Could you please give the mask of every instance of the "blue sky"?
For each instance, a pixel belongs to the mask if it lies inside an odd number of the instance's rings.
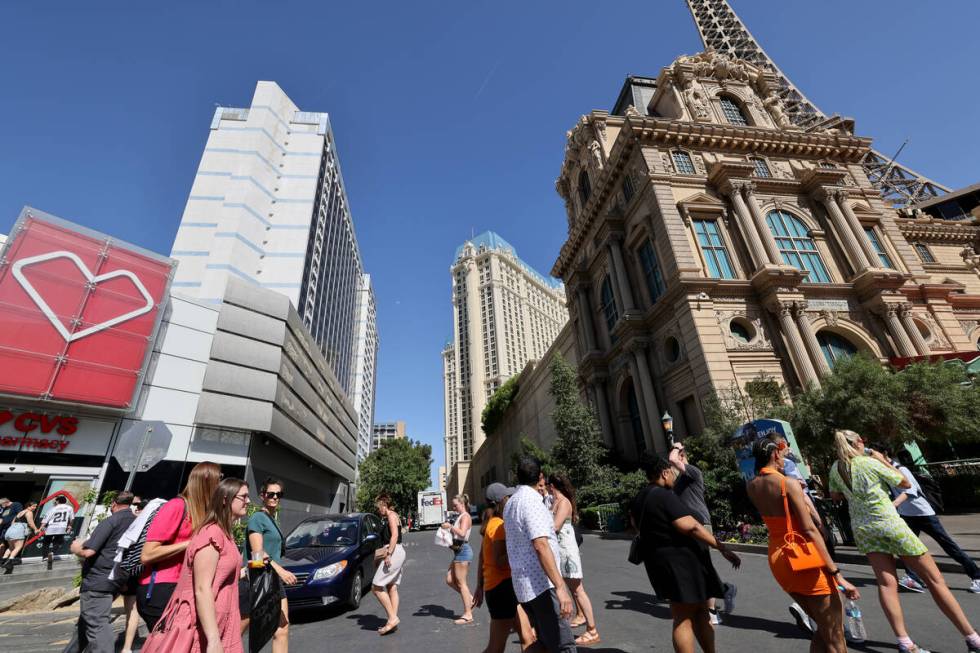
[[[627,74],[654,75],[678,55],[700,51],[702,44],[683,0],[435,3],[233,2],[105,2],[1,3],[0,17],[0,232],[6,232],[25,203],[167,254],[204,146],[215,104],[247,107],[257,79],[275,80],[303,110],[330,112],[365,265],[376,283],[381,341],[376,420],[405,419],[410,436],[432,444],[437,466],[442,460],[442,395],[440,350],[451,330],[449,266],[455,249],[472,231],[495,230],[516,247],[521,257],[543,272],[549,271],[563,240],[566,216],[552,185],[562,160],[564,134],[583,112],[610,108]],[[966,0],[926,3],[907,0],[733,1],[736,10],[782,69],[822,110],[856,117],[858,133],[876,138],[876,148],[889,154],[910,137],[901,161],[950,187],[980,182],[980,100],[975,67],[980,58],[980,3]]]

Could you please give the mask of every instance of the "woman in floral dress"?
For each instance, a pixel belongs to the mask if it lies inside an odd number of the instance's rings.
[[[980,639],[947,586],[943,577],[926,547],[915,535],[894,508],[886,487],[905,488],[911,486],[904,477],[881,453],[867,449],[861,436],[850,430],[841,430],[834,433],[838,460],[832,466],[829,479],[832,499],[847,499],[851,523],[858,550],[867,556],[876,576],[880,603],[897,638],[900,653],[928,653],[915,645],[908,635],[899,599],[895,556],[900,557],[906,565],[924,579],[938,607],[964,636],[970,653],[980,652]]]

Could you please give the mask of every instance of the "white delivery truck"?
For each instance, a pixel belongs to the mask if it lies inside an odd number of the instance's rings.
[[[418,493],[417,504],[417,518],[414,525],[416,529],[420,530],[429,527],[438,527],[446,521],[446,497],[445,492],[435,491],[422,491]]]

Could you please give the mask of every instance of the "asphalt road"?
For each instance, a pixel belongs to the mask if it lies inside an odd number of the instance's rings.
[[[404,539],[408,554],[401,591],[401,625],[394,634],[382,638],[375,632],[384,622],[384,612],[369,593],[358,610],[350,611],[331,609],[293,614],[290,647],[292,651],[339,653],[478,653],[486,643],[489,617],[485,607],[475,612],[475,624],[457,627],[451,620],[460,614],[461,602],[442,580],[449,562],[449,552],[434,545],[432,532],[410,534]],[[602,642],[588,650],[608,653],[671,652],[669,606],[654,600],[643,568],[626,563],[628,540],[603,540],[588,534],[582,549],[586,588],[593,602]],[[808,650],[807,636],[797,630],[787,611],[789,598],[774,584],[764,555],[743,554],[743,568],[735,573],[721,557],[714,558],[722,578],[739,586],[736,609],[717,630],[717,651],[778,652]],[[70,636],[77,612],[0,615],[0,652],[59,651]],[[964,652],[964,642],[926,594],[902,593],[902,601],[911,634],[918,643],[936,653]],[[879,653],[896,651],[895,641],[879,606],[869,566],[841,565],[847,576],[864,594],[861,604],[869,637],[865,644],[851,649]],[[980,596],[966,592],[967,580],[963,574],[947,574],[947,581],[975,625],[980,626]],[[508,651],[519,651],[515,635]],[[470,582],[475,584],[475,568],[470,571]],[[123,627],[121,617],[115,623],[118,632]]]
[[[475,624],[457,627],[451,620],[460,614],[461,600],[442,581],[449,559],[449,552],[432,544],[432,532],[411,534],[406,539],[408,557],[401,589],[401,625],[396,633],[382,638],[374,631],[384,623],[383,611],[371,594],[365,597],[359,610],[347,612],[327,611],[294,615],[291,638],[291,650],[347,653],[412,651],[428,653],[481,651],[486,642],[489,619],[485,607],[475,612]],[[668,604],[654,601],[644,570],[626,562],[628,542],[587,536],[582,549],[586,588],[594,605],[602,642],[588,650],[608,653],[658,651],[672,651]],[[734,572],[724,560],[716,556],[715,563],[724,580],[738,584],[736,609],[716,631],[718,651],[806,651],[810,641],[795,626],[787,610],[790,600],[773,581],[764,556],[744,553],[742,569]],[[926,594],[902,593],[902,601],[911,635],[918,643],[936,653],[966,650],[961,638]],[[889,627],[878,604],[873,577],[868,566],[842,565],[848,578],[863,591],[862,607],[869,641],[853,650],[884,652],[897,650]],[[969,616],[980,626],[980,596],[966,592],[967,578],[961,574],[947,574],[947,580]],[[509,650],[519,651],[514,635]],[[469,575],[475,585],[475,567]]]

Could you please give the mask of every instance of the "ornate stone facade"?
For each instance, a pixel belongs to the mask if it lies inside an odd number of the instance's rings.
[[[594,401],[607,442],[626,457],[666,446],[660,416],[669,410],[679,435],[698,432],[703,424],[703,400],[715,392],[768,375],[793,390],[820,383],[838,357],[864,350],[883,360],[974,349],[980,321],[980,252],[977,226],[897,211],[884,203],[859,164],[871,147],[870,139],[854,135],[851,120],[826,121],[804,132],[787,118],[773,73],[711,51],[678,59],[660,72],[649,106],[621,106],[618,115],[593,110],[568,132],[566,154],[556,186],[568,209],[568,236],[551,274],[564,279],[577,340],[580,373],[588,395]],[[934,251],[934,263],[919,258],[920,243]]]

